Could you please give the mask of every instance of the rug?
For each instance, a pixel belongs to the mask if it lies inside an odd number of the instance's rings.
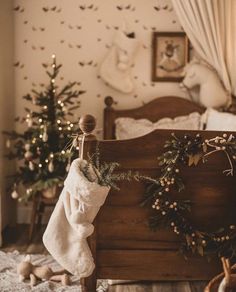
[[[71,278],[72,282],[71,286],[62,286],[61,284],[49,281],[39,282],[36,286],[31,289],[29,281],[23,283],[19,282],[17,273],[16,272],[16,268],[17,264],[23,260],[25,256],[16,251],[9,253],[7,253],[0,251],[0,292],[28,292],[32,291],[37,292],[46,292],[50,291],[59,292],[82,292],[81,286],[79,280],[78,276],[72,276]],[[31,263],[39,265],[48,265],[54,271],[63,269],[55,262],[55,260],[49,255],[36,254],[31,256]],[[97,292],[103,292],[108,290],[108,285],[107,281],[99,280],[98,283]]]

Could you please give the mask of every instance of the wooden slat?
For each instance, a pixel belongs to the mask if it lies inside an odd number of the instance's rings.
[[[105,239],[101,237],[97,243],[97,249],[100,250],[109,249],[113,250],[116,249],[124,249],[131,250],[135,249],[144,250],[172,250],[177,251],[179,247],[179,242],[171,241],[157,240],[159,241],[153,240],[129,240],[113,239],[109,238]]]
[[[190,261],[185,260],[183,256],[173,251],[163,251],[123,250],[118,251],[114,250],[100,250],[97,254],[98,265],[97,268],[97,274],[98,278],[125,279],[144,280],[164,280],[168,281],[179,280],[208,280],[218,273],[222,270],[219,260],[210,262],[199,257],[192,257]],[[198,269],[195,269],[197,265]]]

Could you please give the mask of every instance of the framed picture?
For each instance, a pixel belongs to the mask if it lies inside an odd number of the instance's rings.
[[[173,81],[177,82],[182,80],[181,74],[185,65],[186,65],[189,60],[189,40],[184,32],[153,32],[152,55],[152,81]]]

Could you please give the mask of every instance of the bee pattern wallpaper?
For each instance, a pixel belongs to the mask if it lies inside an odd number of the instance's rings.
[[[102,128],[102,113],[104,106],[103,97],[110,95],[115,99],[118,108],[130,108],[140,106],[157,96],[170,95],[183,95],[177,83],[151,82],[151,54],[152,35],[153,31],[183,31],[178,21],[170,0],[112,0],[15,0],[13,9],[15,30],[15,52],[14,61],[15,79],[16,111],[17,115],[22,115],[24,111],[24,102],[21,97],[33,89],[42,90],[48,81],[45,70],[50,63],[52,54],[56,54],[57,62],[63,65],[61,73],[56,82],[59,85],[76,79],[78,87],[87,92],[81,96],[81,106],[78,110],[78,116],[82,113],[90,113],[97,117],[98,123],[98,128]],[[134,89],[132,93],[127,94],[119,92],[105,84],[99,75],[99,67],[111,47],[116,31],[123,27],[124,22],[129,31],[135,33],[135,37],[141,43],[133,63],[132,70]]]

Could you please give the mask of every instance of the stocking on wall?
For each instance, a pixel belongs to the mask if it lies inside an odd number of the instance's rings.
[[[118,31],[113,41],[113,44],[103,62],[100,67],[100,75],[103,80],[109,85],[115,89],[121,92],[125,93],[129,93],[133,91],[134,87],[131,70],[131,65],[133,64],[135,55],[137,51],[139,45],[139,41],[122,31]]]
[[[87,162],[87,161],[80,159],[75,159],[72,163],[67,177],[64,184],[64,188],[55,207],[43,237],[43,241],[45,246],[49,252],[56,260],[60,265],[74,275],[78,275],[81,278],[87,277],[92,274],[95,267],[93,258],[87,242],[87,237],[93,233],[94,229],[92,223],[100,208],[104,203],[109,191],[109,187],[99,185],[95,182],[97,181],[91,182],[86,178],[81,170]]]

